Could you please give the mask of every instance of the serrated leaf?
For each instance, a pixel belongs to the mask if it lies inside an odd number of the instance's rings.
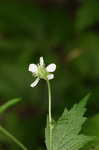
[[[88,94],[79,104],[75,104],[71,109],[69,112],[66,108],[64,111],[62,115],[56,123],[55,121],[53,125],[52,136],[52,149],[55,150],[78,150],[84,146],[85,144],[91,140],[92,140],[92,138],[81,134],[79,134],[81,130],[81,128],[86,119],[86,117],[83,117],[84,114],[86,110],[85,106],[90,95]],[[50,150],[49,146],[50,140],[49,141],[50,137],[49,123],[47,120],[47,128],[45,129],[46,145],[48,150]]]

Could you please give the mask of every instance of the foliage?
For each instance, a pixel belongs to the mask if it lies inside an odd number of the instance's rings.
[[[99,114],[98,114],[94,116],[93,117],[88,119],[85,124],[83,130],[84,133],[90,135],[90,136],[94,136],[95,134],[95,137],[93,141],[88,145],[87,144],[86,150],[99,150],[99,131],[98,133],[99,129]],[[82,149],[84,150],[86,148]]]
[[[6,102],[6,99],[11,99],[14,97],[22,97],[24,100],[22,105],[18,106],[18,108],[13,110],[5,115],[1,115],[1,121],[5,126],[9,130],[24,143],[31,149],[37,150],[40,146],[44,150],[44,145],[42,137],[44,133],[45,119],[48,104],[46,100],[46,88],[45,84],[43,84],[33,91],[29,86],[32,81],[31,75],[27,72],[28,64],[34,61],[38,60],[39,56],[43,55],[47,62],[54,62],[59,66],[57,69],[56,76],[57,78],[53,82],[53,107],[53,111],[55,118],[58,118],[64,107],[67,106],[68,109],[84,95],[91,90],[92,94],[91,99],[88,104],[88,110],[87,115],[91,117],[97,113],[99,113],[99,45],[99,38],[98,34],[99,30],[98,28],[99,20],[99,3],[97,0],[73,1],[73,5],[69,0],[66,0],[66,4],[63,6],[53,6],[45,8],[30,2],[8,1],[0,1],[0,102],[1,104]],[[18,149],[14,145],[5,139],[7,138],[0,136],[0,140],[2,140],[3,145],[9,146],[11,150],[14,149]],[[32,140],[31,142],[29,139],[29,135]],[[99,130],[93,134],[99,133]],[[92,126],[92,130],[95,128]],[[67,3],[70,2],[70,5]],[[43,97],[43,100],[40,98]],[[31,133],[32,130],[33,136]]]
[[[85,108],[86,102],[88,99],[89,95],[85,97],[79,104],[75,104],[71,110],[69,112],[66,108],[64,111],[64,112],[57,122],[53,121],[52,138],[52,149],[55,150],[73,150],[78,150],[84,146],[87,143],[91,140],[92,140],[92,137],[89,137],[82,134],[80,134],[81,128],[86,119],[87,118],[83,117],[84,114],[86,109]],[[47,150],[50,150],[49,143],[50,143],[49,128],[49,124],[47,120],[47,128],[45,130],[46,142]]]

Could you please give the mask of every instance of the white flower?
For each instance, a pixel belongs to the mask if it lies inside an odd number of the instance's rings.
[[[55,64],[51,64],[46,67],[45,66],[43,57],[40,57],[40,61],[39,64],[35,65],[37,64],[31,64],[29,65],[29,69],[28,69],[31,73],[32,71],[33,76],[37,78],[36,79],[31,85],[31,87],[35,87],[38,83],[40,80],[40,79],[49,80],[53,79],[54,78],[54,74],[51,73],[54,72],[56,69],[56,65]]]
[[[47,66],[46,69],[48,72],[54,72],[56,69],[56,65],[55,64],[51,64]]]

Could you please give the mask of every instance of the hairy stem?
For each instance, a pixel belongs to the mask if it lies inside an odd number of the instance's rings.
[[[49,80],[47,80],[48,87],[49,101],[49,121],[50,135],[50,150],[52,150],[52,123],[51,110],[51,88]]]
[[[5,129],[1,126],[0,127],[0,131],[8,137],[13,141],[23,150],[28,150],[21,142],[12,135]]]

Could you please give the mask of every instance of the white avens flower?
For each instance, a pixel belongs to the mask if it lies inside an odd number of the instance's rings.
[[[40,57],[40,65],[43,66],[44,65],[44,61],[43,57]]]
[[[34,87],[38,84],[38,83],[40,79],[38,78],[29,86]]]
[[[33,73],[37,72],[38,68],[37,70],[37,65],[33,64],[30,64],[29,67],[29,71]]]
[[[55,64],[51,64],[47,66],[46,69],[48,72],[54,72],[56,69],[56,65]]]
[[[54,72],[56,69],[56,65],[55,64],[51,64],[46,67],[45,66],[44,60],[43,57],[40,57],[40,58],[39,62],[40,60],[39,64],[35,65],[37,64],[31,64],[29,65],[29,69],[28,69],[31,73],[32,71],[33,76],[36,77],[36,80],[29,86],[34,87],[38,84],[38,82],[41,80],[39,79],[50,80],[54,78],[54,74],[51,73]]]

